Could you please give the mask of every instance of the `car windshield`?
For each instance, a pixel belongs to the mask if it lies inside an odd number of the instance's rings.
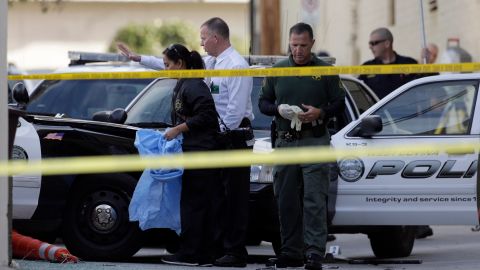
[[[46,80],[41,83],[31,97],[30,102],[26,109],[29,113],[50,115],[61,114],[67,117],[82,119],[91,119],[94,113],[100,111],[112,110],[118,108],[124,108],[154,79],[116,79],[112,80]]]
[[[342,82],[351,95],[355,104],[358,108],[361,113],[368,109],[376,102],[376,98],[375,98],[369,94],[367,89],[358,82],[353,79],[346,78],[342,78]],[[259,94],[260,96],[263,81],[263,77],[255,77],[253,80],[253,88],[251,96],[254,116],[255,117],[252,123],[253,128],[257,130],[270,130],[270,125],[273,117],[261,113],[258,106]],[[344,123],[340,126],[336,127],[337,130],[347,124]]]
[[[127,124],[145,127],[156,126],[155,124],[162,124],[171,125],[171,107],[173,89],[176,84],[176,80],[172,79],[159,79],[151,85],[126,109],[128,117],[125,123]],[[254,119],[251,123],[254,130],[269,130],[273,117],[262,114],[259,109],[258,104],[259,96],[261,92],[263,77],[253,77],[253,87],[251,95],[252,104],[252,108],[254,115]],[[360,98],[365,109],[373,105],[375,101],[373,97],[367,95],[366,90],[357,83],[350,80],[349,88],[353,88],[355,93],[355,91],[360,93],[356,95],[355,103]]]

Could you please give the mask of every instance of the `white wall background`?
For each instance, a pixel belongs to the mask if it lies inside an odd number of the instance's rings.
[[[20,69],[53,69],[68,65],[67,50],[105,52],[117,29],[131,22],[140,23],[159,23],[163,20],[176,19],[185,21],[192,25],[195,29],[208,19],[215,16],[219,16],[226,20],[230,27],[231,36],[249,42],[249,32],[248,1],[185,1],[174,3],[167,1],[77,1],[63,0],[61,5],[51,4],[49,11],[43,14],[39,3],[30,2],[24,3],[16,3],[10,7],[8,14],[8,61],[15,63]]]
[[[319,9],[318,19],[314,25],[316,41],[315,51],[326,50],[333,56],[337,58],[337,65],[345,65],[360,64],[373,57],[367,45],[371,30],[380,27],[388,27],[394,35],[394,48],[398,53],[412,57],[419,60],[422,43],[420,25],[419,0],[281,0],[283,46],[285,53],[288,36],[288,29],[294,24],[302,20],[302,2],[317,2]],[[429,0],[423,0],[427,38],[427,42],[434,42],[440,47],[440,55],[445,51],[448,37],[456,37],[460,39],[460,46],[469,52],[472,56],[474,61],[480,61],[480,21],[478,17],[480,13],[480,0],[437,0],[438,10],[429,12]],[[395,19],[392,24],[392,11]]]

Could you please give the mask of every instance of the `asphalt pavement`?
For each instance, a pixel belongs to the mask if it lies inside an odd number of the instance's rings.
[[[356,269],[415,270],[419,269],[426,270],[478,269],[480,265],[480,232],[475,230],[473,226],[433,226],[434,235],[425,239],[416,240],[412,255],[407,258],[394,259],[387,261],[376,260],[371,249],[367,236],[359,234],[351,235],[336,235],[337,239],[328,243],[327,251],[332,246],[341,251],[334,262],[324,264],[324,269],[331,269],[350,270]],[[124,270],[128,269],[149,270],[166,270],[195,269],[192,267],[170,266],[161,263],[161,256],[167,254],[164,249],[154,248],[143,248],[132,258],[125,262],[90,262],[82,261],[76,264],[63,264],[40,261],[31,261],[15,259],[16,269],[35,270],[55,270],[59,269],[72,270],[94,269],[105,270]],[[248,268],[241,268],[197,267],[197,269],[227,270],[240,269],[258,269],[267,270],[264,264],[267,259],[273,256],[273,251],[270,244],[263,241],[261,245],[247,247],[250,254]]]

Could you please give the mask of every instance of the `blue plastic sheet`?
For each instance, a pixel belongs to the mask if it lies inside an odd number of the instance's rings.
[[[136,187],[129,206],[129,215],[130,221],[139,221],[139,225],[142,230],[146,230],[152,228],[168,228],[176,231],[177,235],[181,233],[180,216],[180,205],[181,183],[183,168],[177,168],[175,169],[145,169]],[[181,137],[168,141],[164,137],[162,132],[155,130],[144,129],[137,131],[135,145],[141,155],[162,155],[177,154],[182,152],[181,142],[183,141]]]

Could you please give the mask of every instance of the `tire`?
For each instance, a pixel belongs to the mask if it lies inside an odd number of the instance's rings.
[[[416,226],[386,226],[375,232],[368,235],[373,252],[377,258],[395,258],[406,257],[410,255],[415,241]]]
[[[139,229],[138,224],[129,221],[128,208],[137,180],[126,174],[106,174],[104,175],[91,175],[79,179],[72,189],[62,225],[63,240],[68,250],[73,254],[85,260],[119,260],[129,258],[139,250],[143,244],[143,232]],[[103,223],[98,222],[98,218],[103,218]]]

